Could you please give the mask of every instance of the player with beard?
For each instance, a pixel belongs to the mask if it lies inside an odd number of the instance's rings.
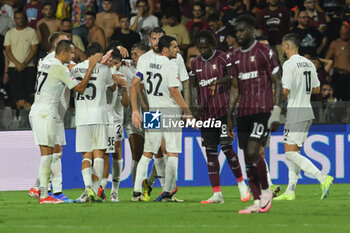
[[[278,129],[280,121],[280,105],[282,97],[282,90],[280,70],[276,57],[271,48],[256,41],[254,37],[255,25],[255,20],[252,16],[246,15],[242,15],[237,18],[235,29],[237,41],[241,48],[233,52],[231,59],[232,63],[232,74],[233,78],[230,95],[229,112],[227,121],[228,133],[232,138],[234,137],[233,124],[234,111],[240,97],[237,113],[237,127],[239,146],[244,152],[244,154],[249,185],[254,197],[254,204],[238,212],[242,214],[265,212],[270,209],[273,195],[268,183],[266,165],[260,151],[261,146],[265,145],[268,135],[269,130],[273,132]],[[275,98],[273,98],[272,85],[274,85]],[[275,99],[275,104],[272,100]]]
[[[164,36],[160,38],[158,45],[160,54],[138,64],[136,75],[133,80],[130,89],[130,94],[133,112],[132,117],[133,124],[139,129],[141,126],[141,119],[137,99],[137,95],[138,85],[143,82],[146,90],[150,111],[158,111],[152,117],[159,117],[159,110],[161,110],[163,119],[168,116],[170,120],[179,121],[180,119],[181,110],[183,111],[186,119],[193,119],[192,114],[184,100],[179,90],[180,82],[178,81],[177,66],[169,59],[175,58],[178,52],[178,46],[175,38],[168,36]],[[178,154],[182,152],[182,129],[179,127],[163,128],[162,131],[149,129],[145,131],[145,139],[144,152],[138,164],[132,201],[142,201],[143,197],[141,196],[142,186],[142,179],[146,176],[149,163],[154,155],[158,152],[164,137],[168,157],[165,168],[165,181],[163,186],[162,201],[172,201],[171,187],[177,176],[178,158]],[[147,83],[145,80],[147,77]]]
[[[274,200],[295,200],[295,189],[301,170],[311,175],[320,182],[322,191],[321,200],[327,197],[329,192],[330,187],[334,179],[332,176],[322,174],[320,170],[308,159],[300,154],[300,150],[307,138],[307,135],[312,123],[314,116],[310,100],[312,94],[318,94],[320,91],[320,83],[317,76],[317,72],[313,63],[306,58],[298,54],[299,46],[301,42],[297,34],[291,33],[283,37],[282,48],[284,53],[288,59],[283,66],[283,75],[282,79],[283,87],[283,97],[288,99],[287,113],[286,122],[284,128],[284,137],[285,157],[290,163],[288,164],[289,172],[289,180],[287,190],[280,196]]]
[[[165,180],[165,166],[167,158],[167,153],[165,147],[165,143],[163,139],[161,149],[157,155],[155,155],[155,161],[151,173],[149,177],[143,181],[143,201],[149,201],[153,183],[154,183],[158,177],[163,187]],[[189,77],[182,57],[179,53],[179,51],[177,51],[176,57],[169,60],[176,64],[179,80],[179,91],[182,91],[186,103],[189,105],[190,101],[189,81]],[[157,27],[151,31],[150,36],[150,41],[152,49],[150,50],[139,58],[138,65],[145,61],[159,55],[158,46],[158,42],[161,37],[165,35],[165,32],[161,28]],[[172,194],[175,194],[177,190],[176,179],[172,187]],[[178,201],[182,201],[177,199],[173,195],[173,199],[175,199]]]
[[[238,157],[232,148],[232,139],[228,136],[226,128],[228,103],[231,78],[231,63],[230,56],[220,50],[216,50],[216,43],[214,35],[208,31],[202,31],[197,34],[195,41],[196,46],[201,54],[191,62],[191,73],[190,71],[191,81],[192,99],[192,106],[199,109],[196,118],[204,121],[211,118],[221,122],[221,128],[201,128],[202,144],[205,148],[206,152],[209,178],[213,189],[213,196],[208,199],[201,202],[202,204],[223,203],[224,199],[221,192],[220,179],[220,166],[218,158],[218,146],[219,144],[226,157],[231,169],[237,180],[241,198],[244,203],[250,199],[250,194],[244,181]],[[198,88],[199,92],[198,102],[201,106],[197,107],[195,101]]]

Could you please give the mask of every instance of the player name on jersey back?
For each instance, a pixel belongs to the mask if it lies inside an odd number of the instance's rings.
[[[158,69],[159,71],[162,67],[162,65],[160,64],[150,63],[149,66],[149,68]]]
[[[109,68],[105,65],[97,64],[93,70],[88,84],[83,94],[77,92],[75,97],[76,115],[76,125],[104,124],[108,124],[107,114],[106,116],[107,99],[106,95],[107,87],[114,85],[111,72]],[[76,79],[81,81],[84,78],[89,66],[89,61],[87,60],[83,62],[76,65],[72,70],[73,75]]]

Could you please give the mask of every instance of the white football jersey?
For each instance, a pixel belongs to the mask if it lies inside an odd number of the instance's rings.
[[[124,122],[123,121],[124,115],[124,108],[121,102],[123,93],[121,89],[118,88],[120,87],[116,87],[116,89],[114,93],[108,90],[107,91],[107,110],[110,121],[109,123],[111,124],[111,119],[113,119],[113,122],[116,121],[120,123]],[[112,74],[122,74],[114,67],[113,67],[110,69]]]
[[[35,100],[32,109],[31,114],[41,114],[41,112],[50,112],[50,114],[54,113],[57,118],[58,113],[57,111],[61,98],[61,96],[66,86],[70,89],[74,87],[79,83],[71,74],[68,68],[61,63],[57,58],[43,60],[38,68],[36,87]]]
[[[170,60],[173,62],[177,65],[178,71],[178,75],[180,83],[179,89],[180,93],[183,89],[182,82],[183,82],[189,79],[189,77],[184,61],[182,57],[179,53],[177,53],[177,57]]]
[[[99,124],[108,124],[108,119],[106,113],[106,107],[107,103],[106,98],[106,93],[107,87],[112,86],[114,83],[109,67],[101,64],[97,64],[93,70],[90,78],[89,83],[83,94],[75,93],[75,109],[76,113],[75,116],[76,126],[84,125]],[[83,62],[76,65],[72,70],[72,74],[76,79],[81,81],[84,77],[86,73],[89,66],[89,59]]]
[[[177,53],[177,57],[170,60],[170,61],[174,62],[177,66],[177,74],[179,78],[179,91],[181,92],[183,89],[182,82],[188,80],[189,78],[189,77],[184,61],[182,57],[179,53]],[[138,61],[138,64],[143,63],[141,62],[146,61],[156,56],[160,56],[160,55],[154,52],[152,48],[151,50],[150,50],[141,56],[140,57]]]
[[[64,117],[65,113],[68,108],[70,99],[70,91],[68,87],[65,87],[62,93],[60,98],[61,100],[58,106],[58,116],[56,120],[58,123],[62,123],[64,121]],[[55,57],[55,51],[52,52],[47,54],[44,58],[39,60],[39,64],[38,67],[40,67],[41,63],[45,60],[51,59]],[[75,64],[75,63],[71,61],[70,64]]]
[[[299,122],[314,119],[314,115],[310,101],[312,89],[320,86],[320,83],[318,79],[316,69],[313,63],[309,60],[302,56],[298,55],[292,55],[283,65],[283,71],[282,82],[283,88],[289,89],[290,91],[288,98],[287,113],[287,122]]]
[[[179,87],[179,82],[177,72],[177,68],[175,63],[170,61],[167,57],[158,55],[152,58],[145,60],[138,64],[136,76],[139,77],[144,85],[150,109],[168,108],[177,109],[180,113],[180,108],[172,97],[169,90],[170,87]]]

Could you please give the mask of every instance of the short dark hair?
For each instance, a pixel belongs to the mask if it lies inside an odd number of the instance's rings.
[[[103,0],[101,1],[106,1],[113,2],[113,0]]]
[[[142,2],[146,3],[147,6],[149,6],[148,1],[146,0],[137,0],[136,5],[137,7],[139,3]]]
[[[166,34],[164,30],[160,27],[155,27],[150,31],[149,35],[151,35],[153,33],[161,33],[165,35]]]
[[[236,20],[236,24],[239,23],[244,23],[248,26],[254,28],[255,28],[256,22],[255,18],[251,15],[245,14],[238,16]]]
[[[121,60],[122,58],[122,56],[119,50],[120,49],[113,49],[113,53],[112,51],[111,56],[113,59],[117,59]]]
[[[176,18],[177,22],[179,22],[179,18],[181,21],[181,12],[178,8],[174,7],[169,7],[166,12],[165,14],[165,18],[167,19],[172,18]]]
[[[193,3],[191,10],[192,9],[193,11],[194,6],[199,6],[203,12],[205,9],[205,5],[201,2],[197,2]]]
[[[128,18],[130,21],[130,16],[126,14],[122,13],[119,15],[119,21],[124,18]]]
[[[70,22],[71,24],[71,19],[69,18],[63,18],[61,22],[63,24],[65,22]]]
[[[72,42],[68,40],[61,40],[57,45],[55,53],[58,54],[60,54],[62,52],[66,52],[70,51],[72,45],[73,46],[74,46]]]
[[[212,32],[205,30],[203,31],[198,32],[195,36],[195,43],[197,46],[198,42],[199,44],[200,38],[205,38],[209,43],[211,45],[214,47],[216,47],[216,40]]]
[[[110,41],[110,42],[105,51],[106,52],[107,52],[112,49],[117,49],[117,47],[122,45],[119,41],[115,40],[114,40]]]
[[[93,11],[89,11],[84,15],[89,15],[94,17],[92,18],[96,18],[96,13],[93,12]]]
[[[131,50],[138,49],[144,52],[146,52],[150,50],[150,47],[149,46],[142,43],[137,43],[133,45]]]
[[[300,13],[305,12],[306,14],[306,10],[302,9],[299,11],[298,11],[297,15],[299,18],[300,14]]]
[[[163,36],[159,39],[158,46],[160,52],[162,52],[163,48],[170,48],[171,44],[172,41],[176,41],[177,40],[173,37],[166,35],[164,36]]]
[[[300,36],[298,34],[294,33],[290,33],[286,35],[285,35],[282,40],[283,42],[287,42],[291,43],[297,48],[299,48],[301,41]]]
[[[96,42],[93,42],[89,44],[86,49],[86,53],[87,57],[89,57],[95,55],[97,53],[103,53],[103,48],[100,44]]]
[[[214,13],[212,14],[210,14],[207,19],[208,24],[210,22],[215,22],[220,21],[220,19],[218,15]]]
[[[46,6],[52,6],[50,7],[54,8],[54,5],[50,2],[46,1],[46,3],[45,1],[42,7],[43,8]]]
[[[53,46],[56,40],[62,35],[66,35],[66,33],[64,32],[55,32],[51,34],[48,40],[49,40],[49,45],[50,43],[51,48],[55,47]]]

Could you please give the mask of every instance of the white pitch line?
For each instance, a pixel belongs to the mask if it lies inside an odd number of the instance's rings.
[[[216,228],[221,227],[238,228],[242,228],[242,227],[246,228],[248,226],[245,224],[238,224],[235,223],[231,224],[224,224],[226,225],[220,224],[221,225],[215,224],[211,225],[211,224],[182,224],[152,225],[138,225],[134,224],[128,227],[143,228],[160,228],[164,227],[177,228],[196,228],[200,227],[203,228],[214,227]],[[51,228],[62,229],[89,229],[93,228],[104,229],[109,229],[114,228],[110,225],[106,226],[90,226],[92,225],[86,226],[64,225],[14,225],[13,228],[28,228],[47,229]],[[350,227],[350,225],[336,224],[316,224],[302,223],[304,224],[297,224],[306,227],[312,228],[319,227],[346,227],[346,226]],[[251,226],[255,228],[268,227],[278,227],[282,228],[295,226],[295,224],[255,224]],[[5,225],[0,225],[0,228],[10,227]]]

